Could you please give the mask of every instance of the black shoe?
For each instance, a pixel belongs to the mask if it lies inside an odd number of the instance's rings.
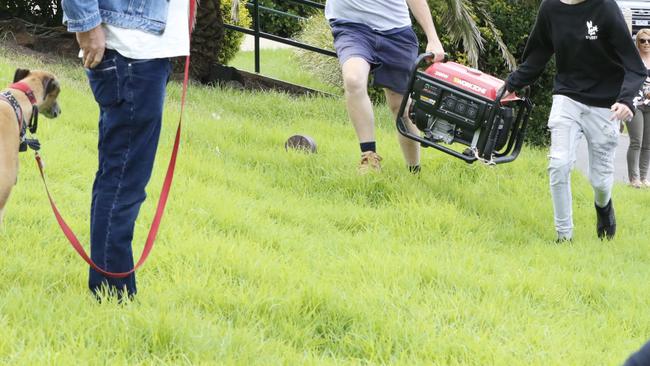
[[[616,232],[616,222],[615,213],[613,205],[611,198],[606,206],[601,208],[596,205],[595,206],[597,214],[597,235],[601,240],[605,238],[611,241],[614,237]]]
[[[572,238],[564,237],[559,237],[555,240],[555,244],[570,244],[573,242]]]

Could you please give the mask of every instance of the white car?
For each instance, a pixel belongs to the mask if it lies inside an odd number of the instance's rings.
[[[650,28],[650,0],[618,0],[616,1],[623,11],[624,15],[628,16],[629,12],[631,12],[631,16],[632,30],[635,35],[639,29],[646,28]]]

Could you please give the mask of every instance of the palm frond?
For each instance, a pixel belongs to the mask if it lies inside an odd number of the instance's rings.
[[[509,70],[512,71],[517,67],[517,63],[516,59],[509,50],[502,37],[501,38],[501,33],[494,23],[494,22],[488,10],[487,9],[487,5],[483,6],[478,3],[476,8],[478,12],[480,17],[492,33],[503,58],[504,59]]]
[[[509,50],[503,39],[490,14],[488,1],[484,0],[446,0],[447,8],[447,12],[445,19],[444,26],[448,36],[453,43],[461,43],[467,55],[468,60],[473,67],[477,67],[480,56],[480,53],[484,51],[484,44],[485,40],[481,34],[479,23],[484,24],[493,35],[502,56],[508,68],[513,71],[516,66],[516,60]],[[518,0],[523,1],[536,2],[540,0]]]
[[[483,44],[484,40],[481,34],[476,21],[476,15],[473,9],[471,0],[446,0],[447,6],[447,13],[445,17],[444,26],[452,42],[456,43],[461,42],[467,54],[469,62],[475,67],[477,67],[480,53],[484,48]]]

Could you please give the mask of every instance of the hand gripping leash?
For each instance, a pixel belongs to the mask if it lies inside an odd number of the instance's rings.
[[[117,278],[124,278],[135,272],[147,259],[153,247],[166,205],[172,183],[180,141],[182,121],[189,79],[189,72],[190,56],[187,54],[185,64],[183,87],[181,99],[181,108],[178,125],[172,152],[167,171],[153,221],[141,256],[134,268],[127,272],[123,272],[117,273],[104,270],[92,261],[75,235],[63,218],[54,202],[47,185],[45,178],[43,161],[37,150],[35,157],[51,206],[57,221],[63,232],[77,253],[95,270],[106,277]],[[189,27],[190,39],[193,28],[196,11],[196,0],[190,0],[189,23]]]

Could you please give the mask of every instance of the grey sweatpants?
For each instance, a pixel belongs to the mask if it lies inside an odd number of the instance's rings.
[[[627,127],[629,135],[630,141],[629,147],[627,153],[627,159],[628,177],[631,182],[635,180],[643,180],[647,179],[647,175],[650,162],[650,111],[645,111],[637,110],[632,120],[627,123]]]
[[[600,207],[606,206],[610,199],[614,178],[614,159],[619,133],[619,121],[609,121],[612,113],[608,108],[601,108],[588,106],[561,95],[554,95],[548,126],[551,132],[551,145],[549,157],[549,166],[550,188],[553,200],[555,225],[559,238],[571,238],[573,233],[572,206],[572,200],[570,182],[570,174],[576,159],[576,149],[583,134],[588,142],[589,168],[589,178],[595,194],[595,203]]]

